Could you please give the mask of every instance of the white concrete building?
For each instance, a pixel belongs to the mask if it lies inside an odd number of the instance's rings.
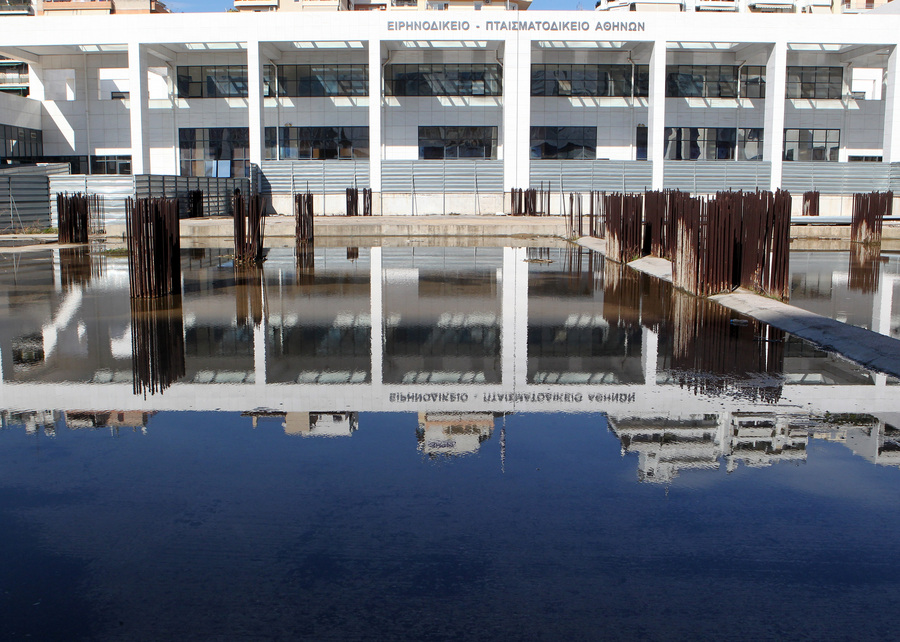
[[[510,189],[548,184],[554,192],[678,188],[704,193],[725,189],[785,188],[797,194],[812,188],[833,196],[900,186],[900,102],[897,94],[900,15],[849,15],[689,13],[505,12],[457,11],[445,13],[339,12],[6,17],[0,40],[0,54],[30,63],[32,95],[12,111],[0,108],[0,125],[39,119],[42,144],[37,157],[76,160],[78,172],[251,176],[279,213],[290,213],[290,194],[308,188],[325,200],[324,212],[341,211],[345,187],[372,187],[375,213],[492,213],[503,210]]]

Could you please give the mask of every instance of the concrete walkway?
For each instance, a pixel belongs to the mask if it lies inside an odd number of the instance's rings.
[[[866,368],[900,378],[900,340],[865,329],[840,322],[743,289],[739,289],[734,292],[711,296],[710,299],[730,309],[768,324],[811,342],[828,351],[840,354]],[[627,264],[633,269],[668,282],[672,281],[671,263],[667,260],[654,257],[645,257]],[[605,255],[605,241],[585,236],[577,241],[580,245]]]

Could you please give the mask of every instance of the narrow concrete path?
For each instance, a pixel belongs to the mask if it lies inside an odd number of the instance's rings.
[[[811,342],[828,351],[840,354],[868,369],[900,378],[900,340],[865,329],[840,322],[740,288],[735,292],[711,296],[710,299],[730,309],[761,321]],[[671,262],[655,257],[644,257],[627,265],[640,272],[671,282]],[[586,237],[577,240],[580,245],[605,255],[605,244],[603,240]]]

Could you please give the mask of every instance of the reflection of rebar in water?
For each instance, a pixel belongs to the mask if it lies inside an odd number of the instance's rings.
[[[880,253],[881,247],[880,243],[874,244],[850,243],[849,278],[848,287],[852,290],[864,293],[873,293],[877,291],[880,274]]]
[[[158,298],[131,298],[131,305],[133,390],[134,394],[161,393],[185,374],[185,357],[184,332],[181,297],[176,295]]]
[[[636,271],[624,268],[621,264],[610,261],[604,261],[603,268],[603,316],[611,326],[619,325],[630,326],[638,323],[640,315],[640,301],[641,297],[640,278]]]
[[[71,248],[60,248],[59,252],[60,272],[60,280],[63,288],[69,288],[73,286],[83,286],[89,284],[93,276],[100,276],[100,262],[96,264],[96,275],[94,272],[91,253],[87,246]]]
[[[265,301],[264,292],[264,271],[255,267],[235,268],[236,317],[239,326],[246,327],[250,326],[255,327],[263,322]]]
[[[313,283],[315,278],[315,257],[314,246],[312,243],[298,242],[296,246],[296,262],[297,266],[296,273],[296,283],[299,285],[309,285]]]
[[[359,256],[359,247],[346,247],[346,258],[351,261],[358,260]]]
[[[733,319],[731,312],[716,303],[678,291],[673,291],[672,343],[671,366],[680,385],[691,388],[694,392],[714,395],[729,394],[755,400],[774,402],[780,400],[784,365],[784,332],[766,325],[754,319]]]

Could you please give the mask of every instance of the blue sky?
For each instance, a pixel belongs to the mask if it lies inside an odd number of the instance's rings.
[[[233,0],[163,0],[170,10],[178,12],[223,12],[233,7]],[[576,10],[580,4],[587,10],[593,10],[594,0],[547,0],[534,0],[530,10]]]

